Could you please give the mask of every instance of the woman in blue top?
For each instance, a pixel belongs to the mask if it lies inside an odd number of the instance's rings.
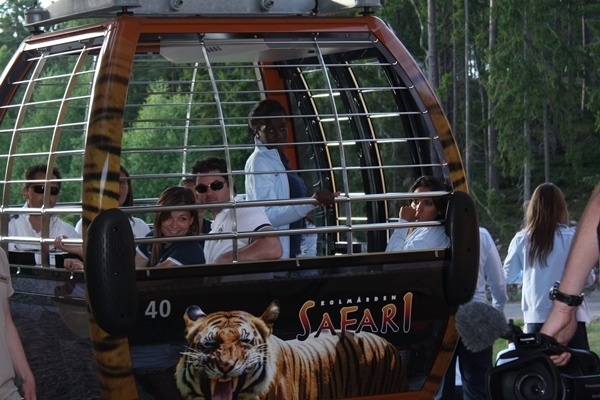
[[[387,244],[386,251],[397,251],[417,249],[446,248],[450,246],[450,238],[446,235],[444,226],[441,225],[437,226],[428,226],[413,228],[399,228],[394,231]],[[447,200],[442,197],[434,197],[432,198],[416,198],[410,201],[410,205],[401,207],[399,214],[400,222],[425,222],[445,219],[445,215],[447,206]],[[422,176],[416,180],[409,190],[414,193],[438,191],[448,191],[452,190],[443,182],[434,176]]]
[[[574,235],[574,230],[568,227],[569,216],[564,194],[558,187],[551,183],[545,183],[535,189],[526,211],[525,228],[516,234],[510,244],[504,266],[507,283],[522,283],[522,308],[524,316],[525,328],[526,333],[536,333],[540,331],[552,308],[552,302],[549,297],[549,292],[555,282],[561,278]],[[585,323],[590,321],[590,314],[586,301],[577,310],[578,325],[576,334],[569,343],[569,347],[589,350]],[[592,270],[585,285],[590,286],[594,281],[595,276]]]
[[[288,133],[287,129],[286,112],[283,106],[275,100],[267,99],[256,104],[249,115],[249,129],[256,146],[254,151],[248,159],[245,166],[245,187],[247,200],[283,200],[307,197],[307,189],[305,183],[297,173],[292,171],[284,151],[286,146]],[[279,230],[304,228],[304,217],[316,207],[312,204],[300,204],[298,205],[274,206],[265,207],[265,211],[272,225]],[[282,258],[296,257],[301,254],[301,235],[280,236],[283,252]],[[334,199],[340,192],[334,193],[326,189],[315,191],[312,197],[325,207],[334,204]]]
[[[153,267],[170,267],[183,265],[204,264],[205,260],[202,247],[196,239],[192,241],[162,242],[139,245],[136,252],[136,268]],[[183,210],[161,211],[155,214],[153,230],[148,236],[159,238],[177,237],[199,234],[199,219],[197,211]],[[196,205],[196,196],[190,189],[178,186],[166,188],[158,199],[157,206]]]
[[[159,399],[177,399],[181,398],[173,377],[176,365],[181,353],[185,348],[183,342],[175,341],[140,345],[130,342],[130,350],[134,374],[137,384],[154,398]],[[183,265],[204,264],[205,260],[202,247],[197,239],[188,241],[160,242],[149,244],[141,244],[137,247],[135,260],[137,268],[162,267],[174,267]],[[147,237],[164,238],[172,238],[193,235],[197,235],[199,231],[199,217],[196,210],[167,210],[155,212],[153,230]],[[196,205],[196,195],[189,189],[178,185],[166,189],[162,192],[157,202],[157,206]]]

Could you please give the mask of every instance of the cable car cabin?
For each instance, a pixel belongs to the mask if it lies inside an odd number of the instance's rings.
[[[61,0],[44,9],[32,8],[27,20],[36,33],[25,40],[5,69],[0,82],[0,135],[2,179],[1,243],[8,256],[14,292],[10,305],[36,379],[39,398],[144,398],[164,389],[170,398],[229,399],[432,399],[446,370],[457,340],[454,318],[457,307],[472,297],[477,276],[479,251],[476,212],[469,196],[458,148],[435,95],[413,59],[387,25],[373,15],[380,1],[315,2],[188,2],[96,1],[92,4]],[[282,141],[262,149],[287,159],[286,168],[250,171],[245,164],[258,145],[249,129],[249,115],[255,104],[264,99],[277,100],[285,110]],[[135,268],[139,250],[185,243],[203,246],[205,254],[211,241],[232,244],[229,261]],[[448,245],[397,251],[385,251],[395,229],[443,229]],[[161,235],[163,222],[154,215],[177,213],[213,221],[221,212],[227,215],[227,228]],[[240,215],[268,215],[265,210],[308,208],[300,225],[272,222],[273,230],[248,230]],[[278,197],[250,195],[247,181],[264,182],[277,175],[298,176],[303,193]],[[447,201],[434,220],[409,222],[399,218],[399,209],[413,200]],[[200,192],[192,203],[156,204],[162,192],[188,177]],[[251,262],[243,257],[245,244],[275,237],[282,256],[264,260],[267,250],[255,252]],[[411,184],[422,175],[432,175],[448,185],[448,190],[409,192]],[[106,18],[95,24],[42,33],[40,27],[89,16]],[[193,173],[195,162],[212,156],[225,161],[225,172]],[[313,251],[293,254],[282,244],[292,237],[314,241]],[[332,206],[321,206],[312,195],[321,189],[338,194]],[[55,244],[59,221],[81,229]],[[134,234],[133,216],[149,226],[150,235]],[[128,203],[118,199],[123,186],[135,197]],[[25,171],[36,164],[44,167],[29,177]],[[253,192],[268,192],[263,183]]]

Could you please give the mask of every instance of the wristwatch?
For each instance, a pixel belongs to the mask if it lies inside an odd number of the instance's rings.
[[[552,288],[550,289],[549,296],[550,300],[555,300],[563,303],[567,305],[572,307],[581,305],[583,301],[584,297],[583,292],[580,296],[574,295],[568,295],[562,292],[558,289],[560,282],[556,281]]]

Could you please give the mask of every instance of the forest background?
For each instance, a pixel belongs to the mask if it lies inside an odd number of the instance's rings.
[[[596,60],[600,59],[600,3],[594,0],[545,0],[526,2],[519,0],[396,0],[387,2],[375,14],[388,23],[416,60],[436,92],[450,123],[460,148],[471,192],[478,206],[481,225],[487,227],[495,238],[503,258],[510,240],[522,226],[524,205],[537,185],[547,181],[557,184],[565,193],[574,225],[578,219],[593,187],[599,181],[600,73]],[[0,69],[4,68],[23,39],[31,33],[22,25],[26,9],[39,2],[32,0],[0,0]]]

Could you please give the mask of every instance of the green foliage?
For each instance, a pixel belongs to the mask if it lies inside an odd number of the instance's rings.
[[[5,0],[0,3],[0,34],[2,38],[2,44],[8,48],[13,53],[24,38],[29,35],[28,29],[23,26],[25,12],[32,4],[31,0]]]
[[[578,28],[586,4],[571,4],[567,6],[560,1],[525,2],[509,0],[498,3],[498,43],[493,52],[494,63],[490,67],[489,95],[494,99],[496,108],[492,120],[501,133],[499,137],[499,149],[503,157],[505,172],[513,177],[519,173],[524,158],[537,152],[536,145],[542,142],[542,116],[544,108],[549,108],[551,134],[570,155],[569,162],[575,167],[582,165],[577,155],[578,147],[572,136],[574,124],[582,123],[586,116],[580,112],[581,95],[585,73],[591,71],[589,49],[582,45],[582,33]],[[531,129],[532,142],[526,142],[523,135],[525,125]]]
[[[600,78],[594,61],[600,58],[600,6],[587,0],[527,2],[512,0],[495,1],[498,26],[498,44],[488,53],[489,31],[489,1],[469,2],[469,48],[464,50],[465,22],[464,0],[443,1],[436,1],[437,46],[440,86],[435,89],[450,120],[459,146],[464,148],[465,112],[464,52],[469,54],[470,123],[474,153],[470,186],[478,205],[481,223],[489,228],[502,245],[506,245],[521,225],[523,197],[522,166],[526,156],[532,160],[531,183],[535,186],[544,180],[543,111],[547,109],[550,147],[550,178],[566,192],[573,219],[577,219],[593,186],[600,180],[597,163],[600,153],[597,143],[600,126]],[[123,154],[124,162],[132,174],[142,176],[167,171],[171,174],[166,180],[138,179],[135,183],[136,197],[155,197],[167,186],[177,184],[195,159],[182,159],[180,148],[188,145],[192,156],[223,155],[222,144],[249,144],[244,120],[256,98],[244,98],[243,82],[227,80],[227,69],[215,69],[221,96],[218,100],[228,118],[222,127],[215,119],[216,100],[210,85],[191,90],[193,68],[165,71],[150,64],[135,80],[155,83],[150,86],[130,86],[128,96],[134,98],[126,112],[124,142],[131,150]],[[426,71],[427,45],[427,1],[399,0],[387,3],[377,14],[391,26],[421,68]],[[32,0],[6,0],[0,6],[0,67],[8,63],[20,41],[30,34],[22,25],[22,16]],[[498,131],[497,166],[501,168],[500,190],[488,190],[486,167],[489,161],[486,132],[488,122],[493,122]],[[43,134],[31,133],[20,137],[18,153],[38,152],[49,144]],[[29,125],[52,126],[56,110],[39,108],[29,111],[26,117]],[[85,132],[63,129],[59,150],[81,149]],[[80,157],[59,157],[57,163],[68,177],[80,177],[82,165]],[[63,83],[54,82],[42,91],[36,91],[37,100],[62,98]],[[230,153],[232,169],[242,170],[250,150],[242,149]],[[68,123],[82,121],[86,108],[83,102],[69,105]],[[382,149],[385,162],[391,164],[400,156],[397,148]],[[358,78],[363,86],[368,87],[373,69],[367,68]],[[391,187],[401,187],[405,176],[386,176]],[[376,122],[381,136],[400,128]],[[60,199],[78,201],[80,194],[77,190],[68,191]],[[0,128],[8,130],[15,116],[7,114]],[[5,153],[10,143],[7,135],[1,135],[0,147]],[[22,165],[14,166],[13,175],[19,175],[26,164],[37,160],[24,160]],[[487,115],[488,96],[495,102],[494,115]],[[70,65],[55,65],[47,71],[70,70]],[[369,98],[369,102],[387,105],[388,98]],[[191,94],[197,106],[188,111],[186,107]],[[531,141],[524,140],[524,127],[531,129]],[[82,75],[79,79],[83,88],[92,75]],[[71,26],[92,21],[82,20],[65,24]],[[237,182],[239,191],[243,193],[243,180]],[[148,128],[161,126],[160,134]],[[187,130],[181,130],[182,120],[186,120]],[[200,75],[196,81],[211,81]],[[18,202],[19,193],[10,195]],[[178,124],[166,123],[170,118]],[[199,125],[215,127],[199,129]]]

